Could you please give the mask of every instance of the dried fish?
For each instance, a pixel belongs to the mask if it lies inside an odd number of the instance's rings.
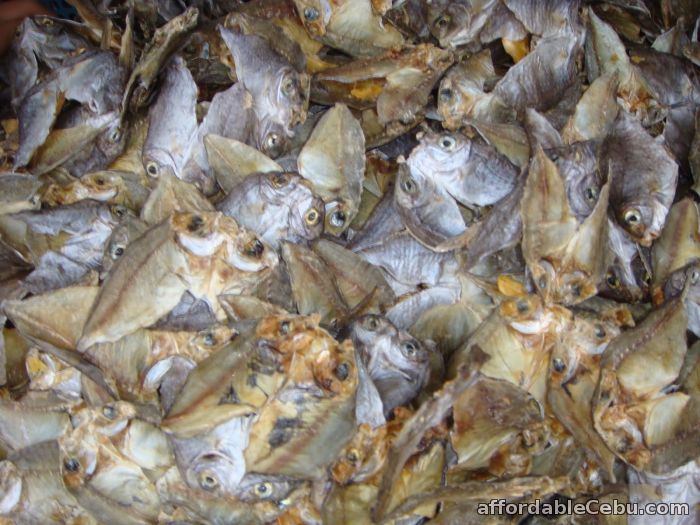
[[[697,523],[700,396],[700,218],[696,198],[700,177],[699,9],[690,2],[527,0],[273,0],[210,2],[72,1],[78,21],[43,15],[23,20],[0,71],[4,104],[0,121],[0,430],[0,523],[273,525],[603,523],[602,516],[484,515],[489,503],[687,503],[688,516],[617,516],[614,523]]]

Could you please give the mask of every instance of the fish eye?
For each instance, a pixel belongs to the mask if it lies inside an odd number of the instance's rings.
[[[559,373],[563,372],[566,368],[566,365],[562,359],[557,357],[553,359],[552,364],[554,370]]]
[[[258,239],[256,238],[251,241],[247,243],[244,249],[246,255],[257,258],[263,254],[264,250],[264,244]]]
[[[313,7],[306,7],[303,12],[304,18],[308,21],[314,21],[319,18],[319,13],[317,9]]]
[[[304,217],[306,223],[311,226],[314,226],[319,223],[320,215],[318,211],[314,208],[310,208],[306,213]]]
[[[63,465],[65,469],[69,472],[77,472],[80,468],[80,462],[75,458],[70,458],[66,460],[65,460]]]
[[[115,245],[111,247],[110,254],[111,258],[114,259],[118,258],[122,256],[125,250],[123,246],[119,245]]]
[[[456,144],[456,140],[452,136],[448,135],[443,135],[440,139],[439,143],[441,147],[445,150],[450,151],[454,148]]]
[[[350,365],[346,362],[342,362],[335,368],[334,373],[337,378],[342,381],[346,380],[350,374]]]
[[[403,344],[403,346],[404,354],[408,357],[414,357],[418,351],[418,347],[416,343],[412,341],[408,341]]]
[[[266,136],[264,144],[264,149],[267,154],[273,157],[277,157],[279,154],[279,148],[281,144],[280,136],[276,132],[271,132]]]
[[[519,299],[516,303],[517,312],[523,314],[528,312],[529,310],[529,306],[528,302],[524,299]],[[542,281],[542,279],[539,280]]]
[[[96,185],[101,186],[105,184],[105,180],[101,177],[96,177],[94,180]]]
[[[406,174],[402,178],[400,184],[401,189],[406,193],[410,194],[414,194],[418,191],[417,185],[414,180],[411,176]]]
[[[587,187],[584,191],[585,198],[590,202],[592,202],[596,200],[597,196],[597,192],[595,188],[591,187]]]
[[[262,482],[255,485],[254,490],[255,494],[259,497],[269,497],[272,492],[272,487],[271,483],[267,482]]]
[[[690,276],[690,279],[692,284],[696,284],[700,278],[700,272],[697,270],[693,270]]]
[[[440,29],[445,29],[448,25],[451,19],[449,15],[443,15],[437,19],[434,25],[436,27]]]
[[[595,327],[595,333],[596,337],[601,338],[605,337],[606,336],[606,332],[604,328],[601,324],[596,324]]]
[[[281,334],[285,335],[289,333],[290,327],[290,322],[286,320],[280,323],[280,325],[279,330]]]
[[[202,217],[198,215],[193,215],[190,220],[189,224],[187,226],[188,231],[193,232],[197,231],[198,230],[204,225],[204,221]]]
[[[208,473],[203,473],[199,478],[199,484],[202,489],[209,491],[213,491],[218,486],[219,482],[215,477]]]
[[[107,405],[102,408],[102,414],[108,419],[112,420],[116,417],[117,413],[116,409],[112,406],[111,405]]]
[[[632,209],[624,212],[624,222],[630,225],[635,225],[641,222],[641,215],[638,209]]]
[[[158,177],[159,169],[158,165],[155,161],[151,161],[147,163],[146,170],[148,174],[154,177]]]
[[[112,213],[116,216],[118,217],[122,217],[126,215],[127,211],[126,207],[122,205],[113,205],[111,208]]]
[[[282,187],[288,184],[290,179],[288,175],[283,173],[276,173],[271,176],[271,181],[274,186],[278,188]]]
[[[108,138],[110,142],[115,143],[119,141],[121,137],[121,130],[117,127],[109,134]]]
[[[294,92],[295,88],[295,82],[294,80],[290,75],[283,80],[281,88],[284,94],[288,96],[292,94]]]
[[[359,460],[359,454],[357,450],[353,448],[348,451],[346,455],[346,458],[349,463],[353,465],[356,465]]]
[[[364,318],[362,322],[363,327],[371,331],[372,331],[376,330],[379,326],[379,320],[377,316],[373,315],[369,315]]]
[[[340,211],[336,211],[331,215],[330,220],[330,224],[335,227],[341,227],[345,224],[346,218],[346,216],[344,212]]]
[[[540,289],[545,289],[547,286],[547,281],[545,276],[542,276],[538,281],[538,285]]]
[[[619,279],[615,276],[615,274],[611,272],[609,272],[606,277],[606,281],[608,285],[612,288],[618,288],[620,287],[620,283]]]
[[[208,346],[212,346],[216,343],[216,339],[214,335],[210,332],[209,332],[205,334],[204,339],[204,343]]]
[[[447,102],[448,101],[452,99],[453,95],[453,91],[449,88],[444,88],[440,90],[439,95],[440,100]]]

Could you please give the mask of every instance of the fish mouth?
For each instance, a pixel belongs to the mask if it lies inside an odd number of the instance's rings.
[[[225,241],[224,235],[218,232],[214,232],[202,237],[189,235],[182,233],[178,233],[177,237],[180,245],[189,252],[196,256],[205,257],[213,255]]]

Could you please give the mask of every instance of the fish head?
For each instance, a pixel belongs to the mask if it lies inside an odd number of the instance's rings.
[[[59,441],[61,473],[65,484],[68,489],[77,489],[85,484],[97,472],[100,445],[97,436],[79,432],[74,432],[62,437]]]
[[[446,48],[452,46],[455,39],[467,28],[471,26],[473,16],[471,11],[472,7],[466,2],[448,2],[442,10],[434,10],[433,15],[429,21],[429,25],[432,36],[439,40],[441,47]],[[460,42],[460,44],[468,42]]]
[[[396,336],[398,332],[396,328],[389,320],[382,316],[374,314],[366,314],[351,324],[350,331],[351,337],[358,349],[373,345],[379,338]]]
[[[464,134],[453,132],[438,133],[427,130],[418,134],[419,144],[412,151],[407,161],[407,165],[413,170],[422,172],[428,176],[434,172],[444,172],[457,170],[469,160],[471,149],[471,141]]]
[[[143,160],[143,165],[147,175],[153,178],[158,178],[163,172],[167,171],[173,175],[179,171],[179,168],[175,160],[169,151],[161,148],[150,148],[148,149],[144,149]]]
[[[251,473],[247,473],[241,481],[237,488],[236,493],[241,500],[249,503],[261,501],[267,501],[279,503],[286,499],[289,495],[300,483],[299,481],[291,480],[281,477]]]
[[[273,205],[289,207],[287,222],[287,240],[296,240],[300,239],[311,240],[318,238],[323,231],[325,212],[323,200],[314,192],[312,185],[297,173],[289,172],[275,172],[260,175],[261,194],[271,198]]]
[[[312,37],[323,37],[326,33],[326,28],[331,19],[333,12],[333,8],[330,0],[295,0],[294,3],[297,9],[300,18],[304,26]]]
[[[368,423],[364,423],[359,426],[352,439],[341,453],[331,469],[331,474],[336,482],[343,485],[353,482],[360,482],[370,477],[380,469],[386,460],[389,444],[387,437],[387,429],[385,425],[373,429]]]
[[[201,352],[208,354],[228,343],[232,339],[239,333],[232,328],[222,324],[217,324],[200,331],[195,334],[190,341],[189,344]]]
[[[629,235],[641,245],[646,247],[651,246],[654,239],[658,238],[663,228],[666,209],[661,210],[655,202],[640,199],[635,201],[629,201],[622,206],[615,210],[615,215],[618,222]]]
[[[219,223],[223,216],[221,214],[209,212],[210,213],[181,213],[173,215],[171,219],[171,224],[179,245],[188,252],[196,256],[204,257],[213,255],[225,241],[225,234],[220,230]]]
[[[242,271],[249,272],[259,272],[276,267],[279,261],[279,259],[274,249],[265,243],[252,232],[241,228],[236,236],[232,237],[233,242],[229,251],[227,260],[230,265]]]
[[[218,451],[209,450],[192,460],[185,475],[186,480],[191,487],[200,489],[208,493],[219,497],[234,494],[240,481],[244,466],[240,464],[240,461]]]
[[[119,176],[113,173],[107,172],[95,172],[81,177],[80,181],[88,193],[90,199],[102,201],[108,201],[113,198],[121,191],[125,190],[125,185],[123,179]]]
[[[269,158],[274,159],[281,157],[284,153],[288,151],[291,144],[290,139],[290,131],[272,115],[265,115],[259,122],[254,136],[255,146]]]
[[[579,142],[574,144],[547,150],[548,156],[553,160],[565,182],[569,204],[573,213],[580,221],[592,213],[603,185],[604,181],[599,169],[595,143],[590,142]]]

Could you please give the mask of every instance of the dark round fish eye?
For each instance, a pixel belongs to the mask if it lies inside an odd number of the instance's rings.
[[[330,224],[335,227],[341,227],[344,225],[346,220],[346,216],[344,212],[340,211],[336,211],[331,215],[330,220]]]
[[[633,225],[638,224],[641,220],[641,215],[638,209],[632,209],[624,212],[624,220],[626,224]]]
[[[553,369],[557,372],[562,372],[566,369],[566,365],[562,359],[560,358],[554,358],[552,362]]]
[[[306,213],[304,218],[306,223],[311,226],[314,226],[319,223],[320,218],[320,214],[318,212],[315,208],[310,208]]]
[[[260,497],[269,496],[272,492],[272,485],[267,482],[262,482],[257,484],[256,483],[254,490],[256,494]]]
[[[202,217],[198,215],[193,215],[190,220],[189,225],[188,223],[187,228],[190,232],[194,232],[201,228],[204,224],[204,221]]]
[[[279,329],[281,334],[285,335],[289,333],[290,327],[290,322],[286,320],[280,323],[280,327]]]
[[[443,29],[447,27],[451,19],[448,15],[443,15],[436,20],[435,25],[438,29]]]
[[[606,282],[609,286],[613,288],[617,288],[620,286],[620,282],[614,273],[610,272],[606,277]]]
[[[408,341],[403,344],[403,348],[405,353],[408,357],[414,357],[418,350],[418,347],[416,343],[412,341]]]
[[[107,405],[102,408],[102,413],[106,418],[111,420],[115,418],[117,414],[116,410],[113,406],[109,405]]]
[[[157,163],[153,161],[152,161],[147,164],[146,171],[152,176],[157,176],[159,172],[159,169]]]
[[[80,468],[80,464],[78,460],[74,458],[70,458],[66,460],[65,460],[63,465],[66,470],[70,472],[77,472]]]
[[[443,135],[440,139],[439,143],[442,148],[449,151],[450,150],[454,148],[456,144],[456,140],[452,136],[448,135]]]
[[[319,13],[317,9],[313,7],[306,7],[303,12],[304,18],[308,21],[314,21],[319,18]]]
[[[604,328],[601,324],[596,324],[595,327],[595,333],[596,337],[601,338],[605,337],[606,336],[606,332]]]
[[[363,319],[362,324],[365,328],[371,331],[373,331],[377,329],[379,325],[379,319],[374,315],[368,315]]]
[[[410,194],[414,194],[418,189],[416,184],[413,178],[409,175],[405,175],[401,180],[400,184],[400,188],[406,193]]]
[[[346,380],[350,374],[350,365],[346,362],[342,362],[335,368],[334,372],[337,378],[342,381]]]
[[[245,253],[252,257],[259,257],[263,254],[264,250],[264,245],[260,240],[256,238],[248,243],[245,248]]]
[[[214,490],[219,484],[217,479],[213,476],[209,474],[204,474],[200,476],[199,481],[200,487],[205,490],[210,491]]]
[[[449,88],[442,88],[439,93],[439,97],[441,101],[447,102],[451,100],[453,96],[453,91]]]

